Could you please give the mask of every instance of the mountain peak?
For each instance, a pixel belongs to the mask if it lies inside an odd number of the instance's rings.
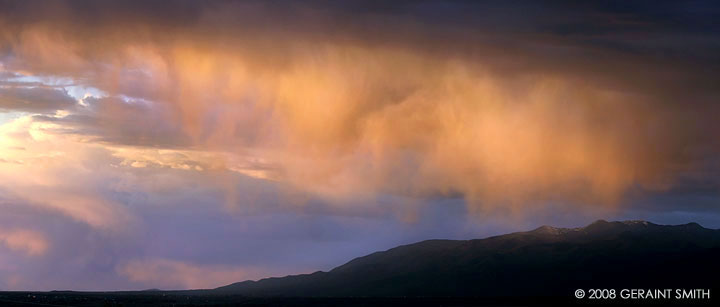
[[[545,225],[543,225],[531,231],[531,232],[541,234],[557,235],[564,234],[570,232],[579,230],[579,228],[561,228]]]
[[[618,222],[625,225],[636,226],[643,226],[656,225],[647,221],[641,220],[627,220],[625,221],[620,221]]]
[[[690,223],[679,225],[677,226],[689,229],[704,229],[706,228],[696,222],[692,222]]]
[[[647,221],[641,220],[637,220],[615,221],[611,222],[601,219],[600,219],[584,227],[572,228],[563,228],[546,225],[541,226],[531,231],[532,233],[558,235],[585,230],[586,231],[596,231],[615,230],[633,228],[644,228],[650,226],[657,226],[657,225]],[[697,228],[689,224],[688,224],[688,228]],[[692,223],[698,226],[696,223]]]
[[[608,229],[620,227],[622,228],[633,227],[640,227],[657,226],[656,224],[643,220],[635,220],[615,221],[611,222],[604,220],[600,219],[583,228],[588,229]]]
[[[611,223],[603,219],[598,219],[600,220],[597,220],[589,225],[587,226],[598,225],[604,225],[609,224]]]

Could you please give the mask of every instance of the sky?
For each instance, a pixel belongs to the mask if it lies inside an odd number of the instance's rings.
[[[720,228],[720,21],[720,5],[712,1],[153,1],[0,1],[0,290],[118,290],[211,288],[243,280],[328,270],[361,255],[427,239],[473,239],[548,225],[577,228],[598,219],[615,220],[640,219],[662,224],[698,223],[709,228]]]

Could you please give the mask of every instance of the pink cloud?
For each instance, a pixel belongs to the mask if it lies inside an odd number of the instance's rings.
[[[39,256],[46,253],[50,245],[44,235],[36,231],[20,229],[12,229],[10,230],[0,230],[0,242],[10,249],[14,251],[22,252],[30,256]]]
[[[202,265],[170,259],[147,259],[145,260],[134,260],[117,267],[117,272],[132,281],[142,283],[150,287],[168,289],[202,289],[213,288],[234,282],[262,277],[266,275],[263,271],[256,268],[238,267],[223,265]]]

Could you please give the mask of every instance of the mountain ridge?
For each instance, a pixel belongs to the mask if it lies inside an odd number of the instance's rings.
[[[447,240],[435,239],[404,245],[358,257],[328,271],[318,271],[313,273],[240,282],[217,288],[211,291],[253,296],[468,296],[511,295],[514,289],[526,295],[541,295],[545,293],[562,293],[581,283],[589,285],[608,284],[614,279],[610,272],[622,273],[633,268],[648,276],[631,276],[620,283],[645,286],[664,279],[654,271],[663,268],[663,262],[679,265],[709,265],[713,273],[720,271],[711,259],[720,255],[720,230],[705,228],[696,223],[677,225],[661,225],[638,220],[613,222],[599,220],[584,227],[572,228],[560,228],[544,225],[533,230],[470,240]],[[669,270],[679,278],[692,278],[680,270]],[[582,275],[583,270],[601,277],[588,279]],[[703,284],[712,279],[709,275],[692,284]],[[518,277],[524,281],[515,282]]]

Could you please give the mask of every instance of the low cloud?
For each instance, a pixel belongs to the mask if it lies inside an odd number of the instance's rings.
[[[30,230],[18,229],[0,229],[0,242],[8,248],[12,250],[24,253],[30,256],[40,256],[46,253],[49,247],[49,243],[43,234],[41,233]]]
[[[213,288],[229,284],[234,282],[252,279],[256,279],[262,276],[262,270],[235,267],[223,265],[200,265],[176,260],[166,259],[150,259],[146,260],[134,260],[118,267],[117,272],[123,276],[134,282],[141,283],[149,287],[165,289],[206,289]]]
[[[102,195],[95,181],[108,173],[114,159],[108,150],[84,142],[76,136],[56,132],[56,125],[33,121],[31,116],[23,116],[0,126],[0,150],[6,162],[0,163],[0,184],[5,189],[2,199],[21,206],[31,206],[59,212],[98,229],[121,232],[127,230],[133,219],[123,205]]]

